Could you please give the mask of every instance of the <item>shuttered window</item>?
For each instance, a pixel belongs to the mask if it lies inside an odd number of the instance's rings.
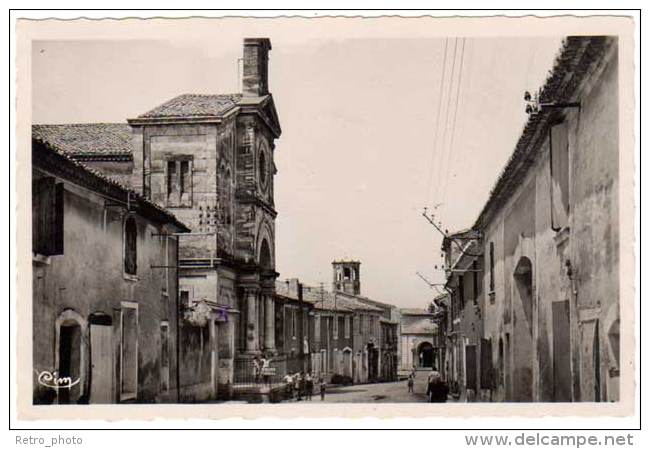
[[[32,237],[33,252],[39,254],[48,256],[55,255],[62,255],[64,248],[64,185],[61,183],[56,183],[54,178],[47,177],[34,180],[32,188],[32,218],[33,222]]]
[[[490,242],[489,245],[489,265],[490,269],[489,276],[489,292],[493,292],[495,287],[494,272],[495,259],[494,258],[494,242]]]
[[[137,225],[135,219],[131,216],[127,218],[124,229],[124,272],[131,275],[137,275]]]
[[[559,230],[569,225],[568,216],[570,207],[569,194],[569,150],[568,127],[567,122],[562,122],[552,127],[550,133],[550,161],[551,183],[551,207],[552,229]]]

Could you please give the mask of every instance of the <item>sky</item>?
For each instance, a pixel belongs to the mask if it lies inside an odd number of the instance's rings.
[[[424,206],[434,211],[443,228],[452,231],[472,226],[516,143],[525,121],[523,94],[541,87],[561,44],[561,37],[498,37],[428,34],[405,25],[388,29],[372,22],[351,22],[331,28],[328,22],[304,20],[228,22],[207,20],[200,23],[178,22],[166,29],[92,23],[90,34],[67,33],[65,39],[33,41],[32,50],[32,119],[34,123],[124,122],[182,93],[230,93],[239,92],[238,67],[243,37],[269,37],[272,42],[269,65],[269,84],[284,133],[276,143],[275,160],[278,172],[275,178],[276,226],[276,268],[282,279],[296,277],[307,284],[331,286],[333,259],[361,260],[361,292],[368,297],[402,307],[426,307],[435,293],[415,272],[437,283],[444,279],[444,272],[433,268],[441,263],[441,235],[421,215]]]

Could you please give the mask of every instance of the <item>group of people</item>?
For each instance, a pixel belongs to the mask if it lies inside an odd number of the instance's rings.
[[[326,383],[322,375],[317,379],[309,372],[299,372],[292,374],[288,374],[282,379],[285,384],[285,399],[291,399],[296,398],[297,401],[302,401],[304,396],[305,400],[311,401],[314,391],[315,384],[317,381],[320,391],[321,400],[324,400],[326,391]]]
[[[433,365],[432,370],[428,375],[427,380],[427,389],[426,393],[429,401],[433,403],[446,402],[449,392],[449,387],[442,377],[442,376]],[[414,365],[409,375],[407,382],[409,393],[414,393],[414,384],[416,376],[416,369]]]

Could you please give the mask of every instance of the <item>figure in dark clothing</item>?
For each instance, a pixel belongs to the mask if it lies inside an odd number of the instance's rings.
[[[432,372],[428,375],[427,393],[430,402],[435,403],[446,402],[449,391],[448,386],[434,366],[432,368]]]
[[[323,376],[321,376],[319,380],[320,386],[320,391],[321,401],[324,401],[326,392],[326,384],[325,380]]]
[[[310,401],[312,400],[314,382],[310,372],[305,377],[305,387],[306,399]]]

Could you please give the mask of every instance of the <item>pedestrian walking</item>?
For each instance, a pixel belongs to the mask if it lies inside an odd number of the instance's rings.
[[[409,393],[413,393],[414,391],[414,380],[412,375],[409,375],[407,383],[408,387],[408,391]]]
[[[294,390],[293,380],[294,380],[292,375],[291,374],[287,374],[283,379],[285,383],[285,399],[288,400],[293,398]]]
[[[253,360],[253,372],[254,380],[257,384],[260,380],[261,376],[261,372],[262,362],[259,357],[260,356],[255,356]]]
[[[437,370],[434,365],[431,372],[429,373],[427,385],[427,394],[429,398],[429,402],[435,403],[439,403],[446,402],[449,391],[449,388],[442,378],[441,374]]]
[[[321,376],[319,380],[320,387],[320,391],[321,401],[324,401],[326,392],[326,383],[323,376]]]
[[[304,387],[303,384],[303,379],[301,373],[296,373],[296,375],[294,379],[294,387],[296,392],[297,400],[297,401],[301,401],[302,399],[302,391]]]
[[[313,390],[314,385],[313,384],[313,378],[311,375],[311,373],[307,373],[305,380],[306,395],[306,399],[310,401],[312,400]]]

